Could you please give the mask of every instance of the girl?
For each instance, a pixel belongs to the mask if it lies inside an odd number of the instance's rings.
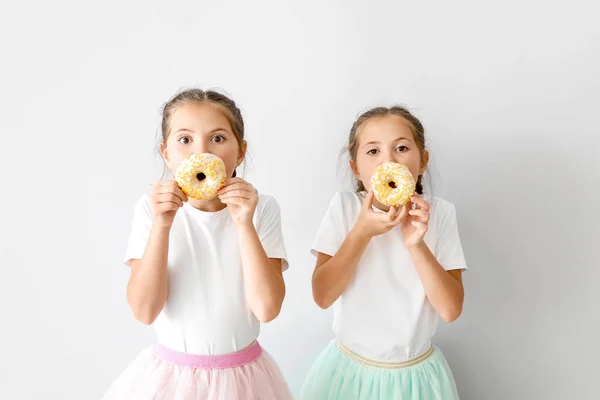
[[[174,181],[162,181],[155,185],[150,196],[144,195],[136,205],[125,261],[132,268],[127,290],[128,301],[136,319],[145,324],[153,324],[157,337],[157,344],[143,351],[114,383],[104,399],[292,399],[277,365],[256,341],[259,331],[259,322],[267,323],[279,314],[285,292],[282,270],[287,269],[286,252],[280,226],[280,212],[277,202],[271,197],[257,193],[253,186],[236,176],[235,168],[243,162],[247,147],[241,113],[233,101],[218,92],[193,89],[178,93],[164,106],[162,120],[162,136],[160,151],[167,168],[173,172],[182,160],[192,153],[213,153],[224,161],[229,178],[215,199],[207,201],[188,199]]]
[[[461,314],[464,295],[461,272],[467,268],[458,233],[455,210],[452,204],[441,199],[423,197],[422,177],[429,161],[422,124],[406,109],[399,107],[375,108],[361,115],[352,127],[349,138],[350,167],[358,182],[357,193],[342,192],[335,195],[323,220],[312,249],[317,258],[312,280],[314,301],[324,310],[334,304],[333,328],[336,338],[319,357],[311,369],[302,390],[302,398],[307,400],[336,399],[414,399],[458,399],[458,394],[450,369],[440,350],[430,343],[435,332],[439,315],[447,322],[453,321]],[[386,207],[375,199],[370,186],[370,178],[376,166],[389,161],[406,165],[417,180],[416,192],[408,205],[398,208]]]

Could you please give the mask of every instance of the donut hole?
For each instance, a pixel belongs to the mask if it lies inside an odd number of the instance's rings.
[[[198,180],[199,181],[203,181],[206,177],[206,175],[205,174],[201,172],[196,175],[196,177]]]
[[[388,181],[388,186],[393,189],[396,189],[397,187],[396,183],[394,181],[390,181],[389,183]]]

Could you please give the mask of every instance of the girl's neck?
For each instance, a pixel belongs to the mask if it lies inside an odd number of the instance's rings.
[[[213,199],[206,201],[194,199],[189,199],[188,202],[190,205],[199,210],[205,212],[217,212],[222,210],[226,208],[226,204],[222,203],[218,197],[213,198]]]
[[[388,212],[390,208],[389,206],[384,205],[377,200],[378,199],[373,199],[373,206],[378,209],[382,211]]]

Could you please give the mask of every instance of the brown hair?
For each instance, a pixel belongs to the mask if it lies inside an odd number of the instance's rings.
[[[182,90],[169,100],[162,108],[161,141],[165,146],[170,133],[170,121],[173,114],[178,108],[188,103],[209,103],[219,109],[229,121],[233,133],[237,140],[239,149],[242,150],[242,143],[244,139],[244,124],[242,115],[240,110],[236,105],[234,101],[225,95],[212,90],[204,90],[196,88]],[[236,177],[236,170],[232,175]]]
[[[407,123],[413,134],[414,139],[422,156],[426,149],[425,142],[425,135],[424,128],[420,121],[406,108],[399,106],[394,106],[390,108],[384,107],[377,107],[369,110],[360,115],[351,128],[348,141],[348,145],[345,150],[349,153],[350,158],[356,162],[356,158],[358,145],[358,137],[361,129],[367,121],[373,118],[384,117],[390,115],[394,115],[400,117]],[[416,192],[423,195],[423,175],[419,175],[416,184]],[[362,181],[356,181],[356,189],[358,193],[366,190]]]

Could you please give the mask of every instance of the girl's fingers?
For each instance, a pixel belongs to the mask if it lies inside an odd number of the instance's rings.
[[[368,191],[366,195],[363,204],[363,209],[366,210],[371,210],[372,208],[373,203],[374,195],[372,191]]]
[[[172,202],[163,202],[165,203],[160,203],[157,207],[158,214],[163,214],[170,211],[176,211],[178,210],[180,206],[176,203]]]
[[[250,192],[242,190],[234,190],[224,193],[218,195],[218,196],[221,200],[229,198],[237,197],[242,198],[247,200],[251,200],[250,199],[252,195]]]
[[[161,191],[168,190],[172,190],[178,186],[177,182],[173,180],[168,180],[170,181],[160,181],[158,185],[161,190]]]
[[[183,206],[183,202],[181,198],[172,193],[161,193],[156,196],[156,199],[157,203],[162,203],[173,202],[177,204],[179,205],[177,206]]]
[[[393,221],[396,216],[398,212],[398,208],[393,206],[392,205],[389,209],[388,213],[387,211],[387,216],[390,222]]]
[[[393,225],[397,225],[401,223],[404,219],[408,213],[408,205],[403,205],[405,206],[402,206],[396,216],[392,222]]]
[[[231,204],[235,205],[240,206],[244,205],[247,201],[248,200],[243,198],[237,197],[231,197],[229,198],[221,199],[221,202],[225,204]]]
[[[175,181],[167,181],[165,182],[161,182],[161,184],[159,185],[157,193],[161,194],[164,193],[172,193],[176,195],[178,197],[184,202],[188,201],[187,197],[180,188]]]
[[[184,202],[187,202],[188,200],[187,196],[181,189],[178,185],[176,185],[173,192],[176,195]]]
[[[224,186],[218,191],[219,195],[230,192],[231,191],[238,190],[242,190],[247,192],[252,193],[254,190],[253,186],[247,183],[233,183],[233,184],[225,186]]]
[[[420,218],[420,222],[425,223],[429,222],[430,218],[430,212],[423,209],[414,209],[409,211],[409,214],[413,216]]]
[[[428,211],[430,208],[430,204],[426,201],[420,196],[419,196],[416,192],[411,199],[412,203],[413,203],[419,208],[423,210]]]
[[[424,223],[417,221],[412,221],[411,224],[415,227],[417,231],[423,232],[427,230],[427,225]]]
[[[224,187],[237,183],[248,184],[248,182],[241,178],[237,177],[233,178],[227,178],[224,182]]]

